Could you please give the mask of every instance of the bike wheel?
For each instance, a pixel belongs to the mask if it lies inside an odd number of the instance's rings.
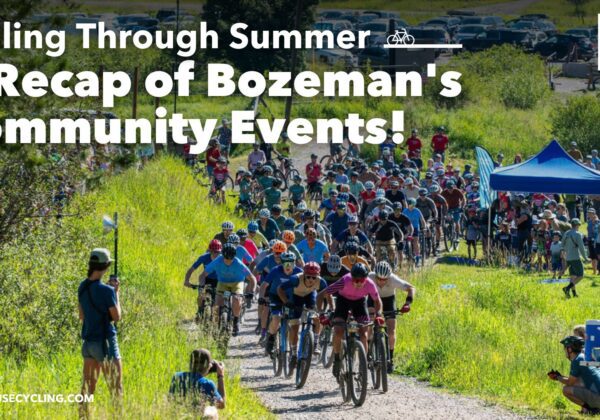
[[[388,390],[387,364],[387,357],[386,344],[383,336],[379,336],[375,344],[376,348],[375,350],[376,358],[376,363],[378,367],[378,373],[381,386],[382,392],[386,393]]]
[[[300,175],[299,171],[295,169],[290,169],[292,170],[289,170],[286,177],[286,181],[288,186],[293,184],[293,180],[295,176],[300,176]]]
[[[380,375],[378,371],[379,367],[378,363],[377,347],[374,341],[373,341],[368,344],[370,345],[368,354],[370,359],[369,369],[371,373],[371,380],[373,387],[376,391],[380,385]]]
[[[280,354],[281,362],[283,366],[283,372],[286,378],[290,378],[293,372],[290,369],[290,365],[289,363],[291,354],[290,353],[289,343],[287,337],[287,332],[288,330],[287,325],[287,321],[282,321],[280,329]]]
[[[306,382],[309,370],[311,365],[312,359],[312,355],[314,347],[314,337],[313,332],[309,330],[305,335],[303,342],[301,344],[301,356],[298,361],[297,369],[296,374],[296,388],[302,388]]]
[[[274,375],[275,377],[279,377],[281,375],[283,366],[281,362],[279,344],[279,339],[278,334],[276,334],[275,339],[274,348],[272,358],[273,367]]]
[[[355,339],[350,348],[349,361],[348,383],[351,399],[356,407],[362,406],[366,398],[367,390],[367,359],[365,350],[361,342]]]
[[[446,252],[450,252],[452,249],[453,243],[452,236],[452,232],[454,229],[450,226],[452,225],[445,225],[443,231],[444,246],[446,251]]]
[[[279,169],[275,169],[274,172],[273,176],[281,181],[281,184],[279,188],[282,192],[286,191],[288,187],[288,184],[286,178],[283,173]]]
[[[236,187],[236,185],[234,179],[230,176],[228,175],[225,180],[225,189],[230,192],[234,192]]]
[[[327,369],[330,368],[333,362],[333,348],[331,344],[332,331],[330,326],[327,326],[322,332],[320,336],[321,348],[321,359],[323,367]]]
[[[340,356],[340,373],[338,378],[338,382],[344,403],[350,401],[351,395],[349,388],[350,388],[349,381],[350,383],[349,371],[346,353],[347,347],[345,342],[342,342],[342,346]]]
[[[324,168],[325,163],[331,160],[332,162],[333,160],[333,159],[331,155],[324,155],[319,161],[322,167],[323,166]]]

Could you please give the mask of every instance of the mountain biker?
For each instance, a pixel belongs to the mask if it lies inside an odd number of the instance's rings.
[[[226,221],[222,223],[221,227],[222,231],[214,236],[213,239],[217,240],[222,244],[227,243],[228,241],[229,236],[233,233],[234,227],[234,223],[230,221]]]
[[[582,407],[582,414],[588,414],[595,415],[600,414],[600,367],[581,366],[581,362],[585,361],[583,350],[585,343],[583,338],[576,336],[569,336],[560,341],[564,348],[566,357],[570,362],[570,371],[568,376],[564,376],[554,370],[548,373],[549,378],[559,382],[564,385],[562,394],[572,402]]]
[[[294,175],[293,180],[293,184],[289,186],[288,200],[296,207],[300,202],[305,201],[306,191],[305,187],[301,184],[302,178],[298,175]]]
[[[403,242],[403,235],[398,225],[395,223],[389,220],[389,212],[386,210],[382,210],[379,214],[379,220],[374,224],[369,232],[375,236],[375,252],[376,260],[379,261],[383,258],[383,251],[385,251],[389,260],[395,265],[397,255],[396,250],[396,244],[399,242]]]
[[[413,159],[420,155],[422,147],[422,143],[418,135],[418,129],[412,129],[411,133],[411,137],[407,138],[406,145],[408,148],[408,158]]]
[[[228,244],[223,245],[222,255],[207,265],[204,272],[200,275],[200,284],[204,284],[206,277],[212,273],[216,273],[218,281],[216,302],[218,307],[222,309],[224,302],[223,293],[227,291],[232,294],[233,328],[232,335],[236,336],[239,331],[239,320],[242,302],[241,297],[244,292],[244,282],[248,281],[247,292],[248,297],[252,296],[256,286],[256,279],[248,267],[245,266],[242,261],[236,258],[236,247],[232,244]]]
[[[252,179],[252,174],[248,171],[243,171],[245,172],[240,172],[240,176],[237,182],[239,186],[239,197],[238,204],[241,208],[246,209],[253,209],[255,205],[252,201],[252,194],[251,196],[253,182]]]
[[[358,178],[359,174],[355,171],[351,171],[350,174],[350,181],[348,184],[350,189],[350,193],[356,197],[359,197],[361,193],[365,190],[365,186],[364,185]]]
[[[184,287],[191,287],[190,279],[193,273],[201,266],[205,267],[221,255],[222,248],[222,244],[218,239],[213,239],[210,243],[208,252],[201,255],[191,266],[186,273],[184,283]],[[200,315],[204,309],[203,307],[204,297],[203,288],[208,285],[211,295],[212,302],[215,302],[217,285],[218,281],[216,274],[212,273],[206,277],[204,284],[200,284],[198,290],[198,297],[197,301],[198,307],[198,315]]]
[[[367,187],[367,183],[370,182],[375,186],[379,185],[381,181],[381,177],[377,173],[379,166],[374,162],[370,169],[368,167],[360,174],[358,179],[365,184],[365,187]]]
[[[217,161],[216,167],[214,168],[212,177],[213,179],[213,185],[212,187],[213,191],[220,195],[221,202],[225,202],[225,189],[227,178],[229,175],[229,171],[227,167],[227,160],[223,157],[219,157]]]
[[[213,172],[217,164],[218,159],[221,157],[221,153],[218,141],[217,139],[212,139],[209,141],[209,145],[206,151],[206,166],[208,177],[211,178],[213,177]]]
[[[339,194],[337,190],[332,188],[328,192],[328,198],[324,199],[319,206],[317,210],[319,212],[325,209],[324,215],[325,217],[336,208],[338,201],[339,203],[339,197],[338,199]]]
[[[317,231],[313,228],[305,228],[305,239],[298,243],[297,247],[302,255],[305,262],[315,261],[319,264],[329,257],[329,250],[325,242],[317,239]]]
[[[282,197],[282,193],[280,189],[282,182],[280,179],[274,179],[271,186],[266,188],[263,190],[264,202],[265,207],[269,209],[276,205],[280,205]]]
[[[282,212],[282,208],[280,204],[274,204],[274,205],[270,207],[271,214],[271,218],[275,221],[280,231],[284,231],[284,223],[287,218],[281,214]]]
[[[273,168],[269,165],[264,165],[261,170],[260,174],[257,174],[257,182],[263,191],[268,188],[272,187],[273,183],[276,179],[273,175]]]
[[[341,163],[336,165],[336,172],[335,181],[337,185],[346,184],[348,184],[349,180],[349,179],[345,172],[346,172],[346,167],[342,164]]]
[[[347,206],[345,202],[341,201],[342,202],[337,203],[335,211],[330,213],[325,219],[324,222],[329,229],[333,238],[337,237],[340,234],[347,228],[350,217],[346,211]]]
[[[254,221],[249,222],[247,227],[248,229],[248,236],[250,240],[252,240],[259,249],[269,248],[268,241],[264,235],[260,232],[258,222]]]
[[[254,259],[244,246],[241,245],[241,239],[237,234],[233,233],[228,237],[228,243],[233,244],[236,248],[236,257],[245,264],[252,268],[252,266]]]
[[[457,232],[461,232],[460,223],[463,210],[465,206],[466,200],[464,194],[460,190],[456,188],[456,183],[451,179],[446,182],[444,191],[441,194],[446,201],[448,208],[448,216],[451,217],[455,224],[455,228]]]
[[[246,249],[254,260],[257,256],[259,251],[256,245],[253,240],[248,238],[248,233],[247,229],[241,228],[236,233],[240,239],[240,244]]]
[[[320,277],[320,265],[314,262],[309,262],[304,265],[302,273],[279,286],[277,292],[282,304],[291,310],[289,323],[290,327],[289,334],[290,351],[291,355],[290,360],[290,372],[296,367],[297,361],[297,351],[299,324],[304,308],[311,310],[315,310],[317,292],[326,288],[327,284],[324,279]],[[319,333],[320,335],[321,326],[317,317],[314,324],[314,333],[313,352],[318,353]]]
[[[440,193],[441,189],[438,184],[431,184],[433,185],[429,188],[430,196],[436,207],[437,211],[437,217],[435,221],[435,234],[436,242],[434,248],[435,252],[439,247],[440,242],[442,229],[441,230],[442,223],[446,216],[448,211],[448,207],[447,203],[445,199]]]
[[[411,177],[407,177],[404,182],[404,188],[402,191],[406,198],[407,199],[413,198],[415,199],[418,197],[419,193],[419,187],[415,185],[414,181]]]
[[[337,184],[335,181],[335,172],[331,171],[328,171],[326,175],[326,179],[322,187],[323,195],[323,199],[325,199],[329,198],[332,191],[336,191],[337,194]]]
[[[357,264],[351,268],[351,272],[326,288],[317,295],[317,307],[320,312],[324,309],[323,301],[328,297],[335,294],[337,295],[336,306],[333,316],[334,331],[333,344],[334,361],[333,364],[333,375],[337,378],[339,375],[341,362],[340,353],[344,330],[343,323],[344,325],[347,321],[349,311],[357,322],[362,325],[359,329],[359,334],[360,340],[366,351],[368,347],[367,338],[368,327],[366,326],[370,319],[366,306],[366,297],[370,296],[374,303],[375,312],[379,322],[384,321],[380,317],[382,307],[382,303],[376,285],[368,277],[369,270],[362,264]],[[321,324],[327,321],[324,315],[322,315]]]
[[[445,162],[445,157],[446,151],[449,145],[449,140],[445,133],[445,126],[441,126],[436,130],[436,134],[432,137],[431,144],[432,149],[434,154],[438,154],[442,156],[441,157],[442,162]]]
[[[264,299],[267,295],[272,317],[268,327],[268,332],[266,336],[266,351],[268,355],[272,354],[275,340],[275,335],[279,328],[283,304],[277,292],[278,287],[284,283],[293,279],[297,279],[297,275],[302,273],[302,269],[296,266],[294,253],[285,252],[281,257],[281,265],[275,266],[264,279],[261,285],[260,296]],[[263,326],[266,326],[268,315],[267,311],[263,311]]]
[[[382,303],[382,310],[386,323],[388,336],[389,350],[388,373],[393,373],[394,349],[395,345],[396,313],[396,290],[399,289],[407,293],[405,301],[399,312],[403,313],[408,313],[414,298],[415,292],[415,287],[392,273],[392,269],[388,262],[384,261],[379,261],[375,266],[373,272],[369,273],[369,277],[377,287]],[[368,305],[372,316],[374,312],[374,303],[372,299],[368,299]]]
[[[281,233],[277,224],[271,217],[271,212],[266,208],[262,208],[258,214],[259,218],[258,223],[259,230],[264,236],[268,240],[277,239]]]
[[[351,271],[347,269],[341,264],[341,259],[337,254],[332,254],[327,262],[323,262],[321,265],[321,276],[324,278],[328,285],[332,284]]]
[[[311,209],[307,209],[303,214],[304,223],[300,224],[297,228],[304,234],[304,238],[306,238],[305,232],[309,228],[314,228],[317,232],[317,237],[322,241],[326,243],[330,243],[331,239],[331,235],[329,231],[325,226],[320,223],[316,221],[316,216],[315,212]]]
[[[300,252],[294,243],[296,238],[295,233],[291,230],[284,230],[282,233],[282,241],[286,244],[287,248],[287,252],[292,252],[296,257],[296,262],[297,266],[302,267],[304,266],[304,262],[302,256]]]
[[[112,395],[116,397],[121,397],[123,393],[122,380],[122,364],[117,337],[117,331],[114,323],[121,320],[121,307],[119,301],[119,279],[112,276],[107,284],[102,283],[102,278],[107,272],[113,261],[108,250],[103,248],[96,248],[91,252],[88,265],[87,278],[80,283],[78,290],[78,302],[79,318],[82,323],[81,338],[82,336],[83,376],[82,395],[94,395],[97,381],[101,368]],[[87,411],[87,405],[82,408]]]
[[[318,157],[314,152],[311,156],[311,163],[307,164],[305,169],[307,180],[306,180],[308,188],[309,193],[316,191],[321,187],[320,182],[322,175],[321,169],[321,165],[317,161]]]
[[[266,164],[267,160],[264,152],[259,148],[259,144],[255,143],[253,145],[253,151],[248,155],[247,166],[249,171],[254,172],[257,166]]]
[[[283,241],[277,240],[273,240],[270,248],[266,256],[256,263],[254,270],[254,274],[256,275],[260,274],[261,276],[266,275],[273,269],[277,266],[281,264],[281,257],[287,250],[287,246]],[[257,261],[259,258],[257,256]]]
[[[332,244],[332,251],[337,250],[340,245],[344,245],[346,241],[347,243],[349,237],[358,236],[359,244],[366,247],[369,253],[373,254],[373,248],[367,236],[363,231],[359,229],[359,222],[358,217],[354,216],[350,216],[347,225],[348,227],[335,237]]]
[[[413,197],[407,200],[408,204],[407,208],[403,209],[403,214],[410,219],[414,229],[413,234],[412,244],[415,258],[415,261],[418,262],[420,258],[420,254],[419,233],[426,227],[426,223],[424,218],[420,210],[416,206],[416,201]]]
[[[358,242],[348,241],[344,247],[345,255],[341,257],[341,262],[344,267],[349,270],[357,263],[361,263],[365,265],[369,270],[369,264],[366,259],[359,255],[359,246]]]

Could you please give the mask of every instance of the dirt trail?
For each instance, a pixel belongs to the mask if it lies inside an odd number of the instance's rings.
[[[341,394],[330,370],[313,363],[305,387],[300,390],[296,389],[292,380],[273,376],[271,360],[265,356],[262,348],[257,345],[258,337],[254,333],[257,317],[254,309],[247,313],[246,323],[242,326],[240,335],[230,341],[228,368],[232,371],[240,374],[245,385],[257,393],[262,402],[275,414],[284,419],[294,419],[317,418],[321,420],[357,419],[372,418],[379,419],[386,418],[390,419],[406,417],[413,419],[514,419],[520,416],[495,406],[490,406],[476,399],[449,394],[426,384],[407,378],[395,376],[390,380],[388,393],[383,393],[369,389],[365,404],[359,408],[355,408],[350,404],[341,404]]]

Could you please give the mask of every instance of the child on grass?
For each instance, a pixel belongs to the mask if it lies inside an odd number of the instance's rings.
[[[562,271],[562,263],[564,250],[561,240],[562,236],[560,231],[554,231],[552,237],[552,242],[550,246],[551,262],[552,269],[553,275],[553,279],[557,279],[557,273],[559,274],[558,278],[562,277],[560,274]]]

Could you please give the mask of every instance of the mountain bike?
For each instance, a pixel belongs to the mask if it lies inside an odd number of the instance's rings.
[[[232,332],[233,319],[232,298],[236,298],[242,295],[232,293],[228,291],[223,291],[223,306],[220,307],[219,318],[219,325],[222,331],[226,332],[228,334]]]
[[[302,388],[306,382],[311,363],[314,345],[313,321],[316,316],[316,311],[304,309],[301,319],[302,327],[299,337],[298,348],[298,359],[296,373],[296,388]]]
[[[387,367],[390,354],[389,353],[389,344],[386,324],[380,325],[374,322],[373,327],[373,336],[369,344],[368,359],[373,388],[377,390],[381,387],[382,392],[388,392],[388,380]],[[396,316],[402,312],[398,310],[383,313],[384,317]]]
[[[349,315],[348,321],[344,323],[344,340],[342,344],[340,373],[338,377],[338,381],[344,402],[352,400],[355,406],[362,406],[366,398],[367,390],[367,358],[365,349],[359,338],[358,333],[359,328],[363,326],[357,322]]]
[[[199,293],[202,293],[202,300],[198,307],[195,319],[196,322],[200,322],[206,320],[210,321],[214,319],[213,316],[214,315],[213,310],[215,303],[215,299],[216,289],[211,286],[200,287],[199,285],[191,285],[190,287],[195,290],[199,290]]]
[[[448,252],[458,250],[459,244],[459,235],[456,229],[456,225],[453,218],[451,214],[446,216],[443,225],[443,237],[445,249]]]
[[[274,376],[278,377],[283,372],[286,377],[289,377],[289,366],[290,352],[288,340],[288,328],[289,310],[285,306],[282,310],[280,325],[278,333],[275,336],[274,350],[271,356],[273,365]]]
[[[331,367],[333,362],[333,355],[332,338],[333,334],[332,327],[330,323],[323,325],[321,333],[319,336],[319,344],[321,352],[320,360],[322,363],[323,367],[327,369]],[[331,320],[332,312],[327,314]]]

